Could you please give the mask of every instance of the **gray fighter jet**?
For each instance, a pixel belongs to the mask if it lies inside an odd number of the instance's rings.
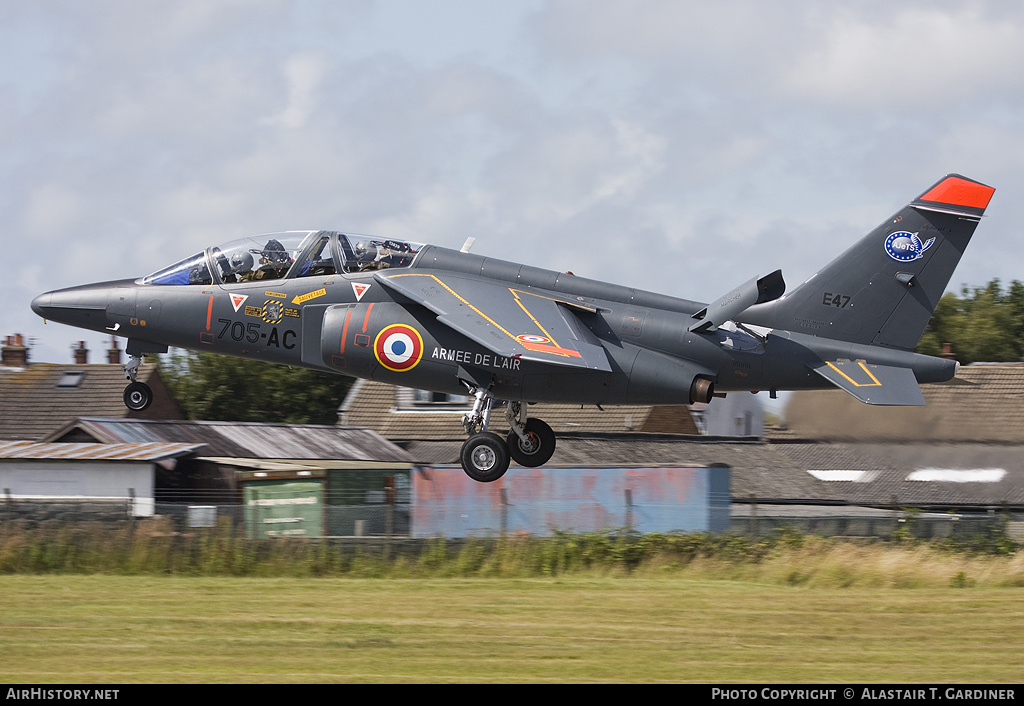
[[[528,415],[528,403],[553,402],[590,405],[695,403],[731,392],[839,387],[866,403],[876,405],[924,405],[919,383],[947,381],[955,375],[958,363],[913,352],[995,189],[958,175],[949,174],[785,297],[781,270],[748,281],[708,305],[477,255],[430,245],[328,231],[300,231],[264,235],[215,246],[142,278],[79,286],[45,293],[33,300],[32,309],[46,319],[128,338],[125,403],[136,411],[150,404],[151,390],[134,378],[144,355],[164,352],[171,346],[301,366],[449,394],[470,394],[476,402],[462,421],[468,436],[460,457],[466,473],[478,481],[495,481],[505,473],[511,459],[528,468],[543,465],[552,456],[556,438],[547,423]],[[505,410],[500,421],[491,415],[496,403]]]

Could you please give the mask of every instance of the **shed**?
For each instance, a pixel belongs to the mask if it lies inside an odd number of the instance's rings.
[[[0,441],[0,486],[8,503],[28,502],[81,501],[85,500],[109,503],[124,503],[133,516],[148,516],[154,513],[156,470],[160,467],[174,467],[176,460],[196,452],[203,444],[171,443],[131,443],[111,444],[89,443],[40,443],[24,441]]]
[[[558,531],[591,532],[627,529],[643,533],[680,531],[693,532],[722,532],[730,526],[729,467],[625,466],[595,467],[555,467],[519,469],[492,483],[479,483],[469,478],[458,466],[421,466],[413,476],[411,506],[411,536],[467,537],[522,532],[543,536]]]

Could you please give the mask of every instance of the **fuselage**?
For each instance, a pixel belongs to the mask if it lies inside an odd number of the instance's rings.
[[[805,334],[730,325],[705,334],[688,331],[702,303],[434,246],[388,242],[374,261],[356,253],[355,238],[336,233],[309,231],[289,254],[287,265],[275,268],[265,249],[247,249],[271,264],[242,263],[230,270],[225,252],[234,263],[247,248],[214,248],[146,278],[99,283],[48,292],[34,299],[31,307],[45,319],[129,338],[129,351],[157,352],[168,346],[335,372],[420,389],[464,395],[466,377],[486,376],[497,399],[608,405],[688,403],[694,378],[711,379],[717,392],[825,388],[831,385],[807,367],[813,360],[860,357],[868,347]],[[578,303],[581,309],[564,314],[582,327],[580,334],[606,351],[609,370],[568,367],[500,354],[438,321],[436,313],[382,285],[376,273],[400,270],[431,275],[487,321],[502,319],[498,305],[487,299],[476,301],[444,284],[446,275],[458,274],[460,282],[491,282],[545,298]],[[875,359],[914,370],[919,383],[951,379],[955,364],[903,351],[870,349]]]

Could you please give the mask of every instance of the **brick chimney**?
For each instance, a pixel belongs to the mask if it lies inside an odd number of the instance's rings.
[[[88,364],[88,356],[89,352],[84,341],[79,341],[77,348],[73,349],[74,361],[75,364]]]
[[[955,360],[956,357],[952,350],[952,343],[944,343],[941,357],[948,360]]]
[[[107,351],[108,363],[113,364],[121,364],[121,352],[117,345],[116,337],[111,336],[110,347]]]
[[[25,367],[28,362],[28,349],[24,344],[24,338],[20,333],[14,335],[5,337],[3,345],[0,349],[0,364],[11,367]]]

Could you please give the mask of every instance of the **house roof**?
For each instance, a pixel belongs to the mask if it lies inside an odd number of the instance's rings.
[[[1024,443],[1024,364],[989,364],[962,366],[954,380],[941,384],[921,385],[927,405],[918,407],[885,407],[866,405],[841,390],[800,391],[792,393],[785,410],[786,430],[768,430],[767,437],[777,439],[854,440],[871,441],[922,441],[1005,442]]]
[[[109,418],[82,417],[47,436],[46,441],[78,441],[87,439],[105,443],[144,442],[204,443],[203,456],[266,459],[313,460],[352,460],[408,463],[412,460],[404,451],[371,430],[364,428],[321,425],[242,422],[167,420],[133,420]]]
[[[128,443],[114,444],[92,443],[42,443],[22,441],[0,441],[0,459],[21,460],[91,460],[114,461],[157,461],[187,455],[202,448],[202,444],[158,443]]]
[[[412,390],[374,381],[360,380],[355,382],[339,411],[342,423],[369,427],[385,437],[394,440],[429,439],[465,439],[465,433],[461,424],[462,415],[472,406],[470,402],[454,404],[416,404]],[[697,434],[698,430],[686,406],[657,407],[636,405],[608,407],[602,410],[594,406],[543,403],[529,406],[529,416],[544,419],[556,433],[582,431],[605,432],[640,431],[689,434]]]
[[[773,444],[777,452],[826,481],[834,493],[849,503],[861,505],[912,505],[918,507],[1012,506],[1024,508],[1024,445],[1016,444],[918,442]]]
[[[0,366],[0,439],[38,440],[82,415],[102,415],[110,417],[181,418],[181,413],[167,393],[154,364],[140,365],[137,379],[150,385],[154,392],[154,402],[146,411],[136,413],[126,409],[123,400],[123,391],[127,383],[121,366],[116,364],[59,364],[33,363],[23,367]]]

